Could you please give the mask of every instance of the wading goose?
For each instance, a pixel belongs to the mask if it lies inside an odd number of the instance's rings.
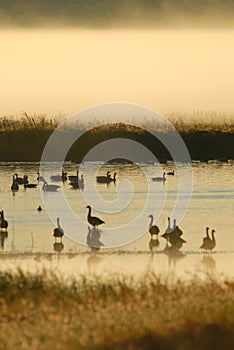
[[[37,176],[38,174],[37,179],[38,182],[43,181],[44,181],[44,179],[42,175],[41,177],[39,172],[37,172]]]
[[[169,234],[172,230],[170,222],[170,217],[168,217],[168,224],[164,234],[161,235],[161,237],[165,238],[167,241],[169,238]]]
[[[11,190],[14,191],[18,191],[19,190],[19,186],[17,182],[15,180],[15,175],[13,175],[13,181],[11,186]]]
[[[109,183],[111,180],[112,182],[111,178],[110,171],[107,171],[106,176],[98,176],[96,177],[96,181],[99,183]]]
[[[95,227],[105,223],[104,221],[97,217],[93,216],[91,216],[91,207],[88,205],[86,208],[88,209],[88,213],[87,218],[89,224]]]
[[[60,225],[59,218],[57,218],[57,226],[58,227],[54,228],[53,233],[54,238],[55,236],[55,240],[57,240],[57,238],[60,238],[61,241],[64,234],[64,232]]]
[[[158,234],[160,231],[158,227],[159,226],[153,225],[153,215],[149,215],[148,217],[150,218],[149,230],[149,234],[150,232],[151,236],[154,235],[158,235]]]
[[[174,174],[174,170],[172,171],[167,172],[167,175],[174,176],[175,172]]]
[[[157,182],[165,182],[166,180],[166,174],[164,171],[163,176],[164,177],[156,177],[152,178],[152,181]]]
[[[42,187],[43,191],[51,191],[51,192],[53,191],[57,191],[60,186],[51,184],[48,184],[44,179],[43,181],[43,185]]]
[[[206,237],[203,238],[203,242],[201,246],[200,245],[200,249],[204,249],[207,253],[208,250],[212,251],[216,245],[216,241],[214,235],[215,230],[212,230],[212,234],[211,232],[212,238],[210,238],[209,233],[209,229],[207,226],[206,231]]]
[[[0,227],[1,231],[4,230],[6,231],[8,226],[8,223],[6,219],[5,221],[4,215],[4,211],[2,211],[4,210],[0,211]]]

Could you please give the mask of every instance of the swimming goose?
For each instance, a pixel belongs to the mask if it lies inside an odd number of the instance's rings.
[[[95,227],[100,225],[106,222],[104,222],[104,221],[97,217],[93,216],[91,216],[91,207],[88,205],[86,208],[88,209],[88,213],[87,217],[88,223]]]
[[[60,225],[59,220],[61,219],[57,218],[57,226],[58,227],[54,228],[53,233],[54,238],[55,236],[55,241],[58,237],[59,239],[60,237],[61,241],[64,234],[64,232]]]
[[[154,235],[158,235],[158,234],[160,231],[158,227],[159,226],[153,225],[153,215],[149,215],[148,217],[150,218],[149,230],[149,234],[150,232],[151,236]]]
[[[84,188],[84,177],[82,173],[81,177],[80,179],[78,174],[78,178],[76,180],[70,181],[70,186],[71,184],[72,188],[76,189],[80,189],[83,190]]]
[[[28,180],[28,176],[26,175],[25,174],[23,179],[24,181],[24,188],[36,188],[37,186],[37,184],[29,183]]]
[[[60,186],[51,184],[49,184],[44,180],[43,179],[43,184],[42,189],[45,191],[57,191]]]
[[[4,210],[0,211],[0,229],[3,230],[3,228],[6,232],[8,225],[8,223],[6,219],[5,221],[4,215],[4,211],[2,211]]]
[[[167,172],[167,175],[174,176],[175,175],[174,170],[172,171]]]
[[[166,175],[165,177],[166,173],[164,171],[163,176],[164,177],[156,177],[152,178],[152,181],[157,182],[165,182],[166,180]]]
[[[24,184],[24,179],[22,177],[18,177],[18,175],[19,174],[15,173],[15,182],[18,184]]]
[[[107,171],[106,176],[98,176],[96,177],[96,181],[99,183],[108,183],[113,180],[111,180],[110,171]]]
[[[113,178],[109,177],[107,180],[107,182],[114,182],[115,184],[116,180],[116,176],[117,174],[115,171]]]

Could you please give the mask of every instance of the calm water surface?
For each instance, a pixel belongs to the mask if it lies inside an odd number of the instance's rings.
[[[34,189],[26,189],[21,185],[17,193],[12,193],[11,186],[13,173],[18,173],[20,177],[27,173],[30,182],[37,183],[38,163],[0,163],[0,191],[1,199],[0,208],[4,210],[9,225],[7,235],[1,235],[0,259],[5,261],[0,268],[14,268],[18,266],[34,269],[39,266],[57,268],[67,274],[85,273],[89,271],[94,271],[102,274],[109,271],[128,274],[143,273],[150,269],[157,273],[165,276],[172,271],[183,277],[200,271],[224,275],[233,276],[234,240],[233,224],[234,190],[234,163],[215,163],[193,163],[193,195],[187,212],[179,226],[183,231],[183,237],[186,241],[178,254],[171,256],[164,252],[165,240],[159,236],[160,245],[153,256],[149,249],[150,234],[148,233],[149,219],[147,215],[133,230],[139,231],[140,238],[127,245],[110,249],[105,249],[105,244],[108,240],[108,230],[119,225],[125,225],[139,215],[147,198],[147,183],[144,173],[150,178],[156,176],[161,176],[161,168],[150,164],[134,165],[103,165],[100,170],[100,174],[105,174],[107,170],[117,173],[117,181],[128,180],[134,189],[132,199],[126,208],[112,214],[108,213],[95,211],[94,215],[100,216],[106,223],[100,230],[98,239],[103,248],[96,254],[92,253],[90,247],[86,246],[89,230],[86,218],[87,214],[86,203],[82,196],[86,193],[92,198],[92,189],[89,185],[91,180],[88,169],[83,172],[85,181],[83,191],[72,189],[68,181],[61,185],[57,193],[45,193],[55,202],[54,217],[63,190],[67,201],[74,212],[83,222],[77,229],[77,238],[81,245],[71,239],[66,231],[62,245],[56,245],[52,233],[54,226],[44,209],[41,213],[37,211],[38,205],[43,205],[39,188],[41,183]],[[157,224],[160,229],[160,234],[164,232],[167,226],[167,218],[170,214],[177,197],[177,175],[168,177],[165,185],[161,183],[155,183],[155,203],[147,214],[153,214],[157,219]],[[216,229],[216,239],[217,245],[212,254],[205,255],[199,248],[205,235],[206,226]],[[102,184],[97,184],[97,190],[103,199],[112,201],[117,198],[117,186],[113,182],[109,186]],[[68,174],[75,175],[78,165],[67,163],[64,167]],[[168,171],[175,169],[173,164],[162,165],[163,170]],[[133,232],[127,233],[126,229],[120,228],[119,234],[128,234],[130,238]],[[188,171],[187,165],[181,165],[182,175]],[[61,226],[63,227],[63,215],[60,215]],[[48,178],[48,183],[53,182]]]

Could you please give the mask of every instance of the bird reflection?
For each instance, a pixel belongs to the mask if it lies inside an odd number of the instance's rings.
[[[53,246],[53,250],[59,254],[63,251],[64,247],[64,244],[61,242],[54,242]]]
[[[151,238],[149,242],[149,248],[152,254],[154,254],[157,250],[159,246],[160,243],[158,237],[155,238],[151,236]]]
[[[203,255],[202,263],[203,263],[205,268],[206,268],[207,273],[213,273],[215,271],[216,267],[216,261],[212,255]]]
[[[4,249],[4,243],[5,241],[8,237],[8,232],[6,231],[0,231],[0,237],[1,247],[3,251]]]
[[[87,245],[95,250],[95,249],[98,250],[104,245],[100,240],[100,235],[101,237],[99,230],[95,227],[92,228],[88,227],[87,241]]]
[[[168,256],[168,265],[169,269],[174,268],[176,267],[177,261],[178,261],[182,258],[186,256],[186,255],[178,250],[178,248],[172,245],[170,245],[169,247],[168,242],[166,242],[166,245],[164,249],[164,253]]]

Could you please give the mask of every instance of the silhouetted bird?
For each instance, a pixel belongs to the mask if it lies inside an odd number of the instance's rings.
[[[62,241],[62,238],[64,234],[64,232],[60,225],[59,218],[57,218],[57,226],[58,227],[54,228],[53,233],[53,237],[54,235],[55,239],[60,238]]]
[[[97,226],[97,227],[102,224],[105,223],[104,221],[97,217],[93,216],[91,216],[91,207],[89,205],[85,208],[88,208],[88,213],[87,217],[88,223],[95,227]]]
[[[0,227],[1,231],[4,229],[6,231],[8,227],[8,223],[6,219],[5,221],[4,215],[4,211],[2,211],[4,210],[0,211]]]
[[[153,235],[158,235],[158,234],[160,231],[158,227],[159,226],[153,225],[153,215],[149,215],[148,217],[150,218],[149,231],[150,234]]]

